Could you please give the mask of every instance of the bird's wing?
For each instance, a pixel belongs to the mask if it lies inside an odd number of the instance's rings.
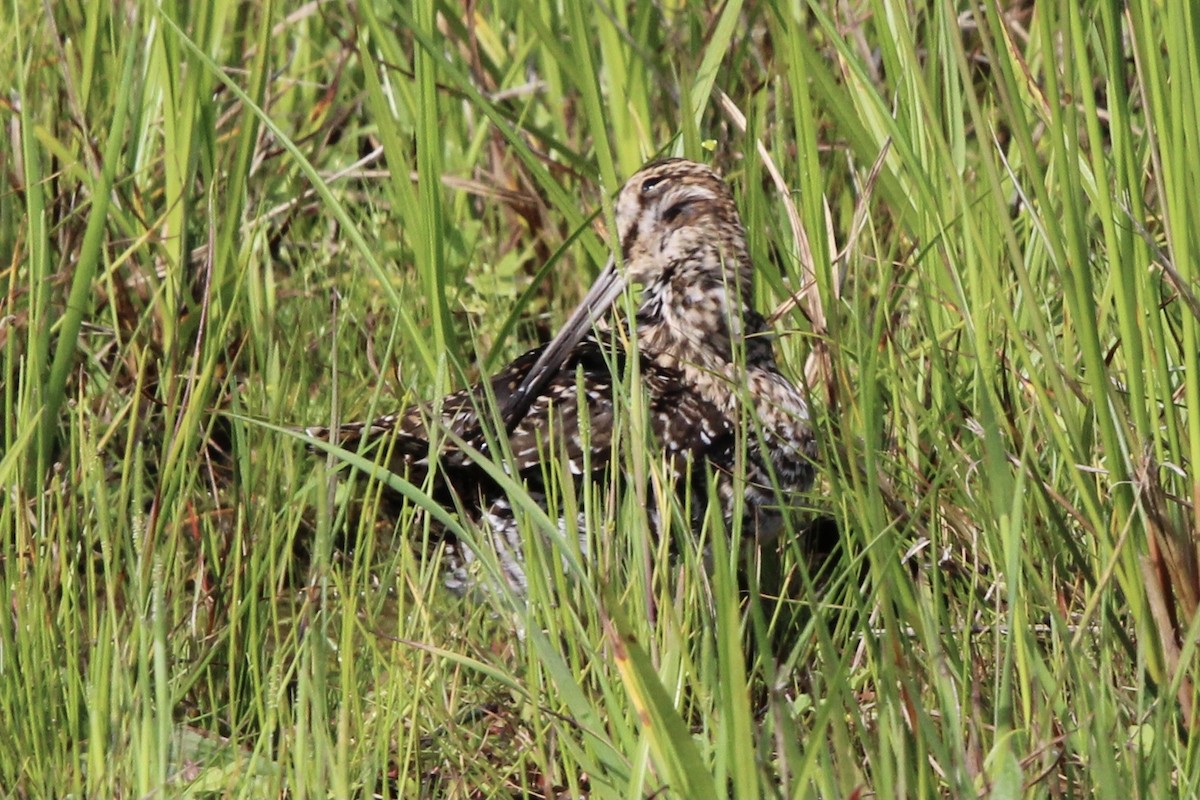
[[[432,441],[439,442],[439,456],[449,457],[451,465],[465,458],[458,444],[460,440],[477,449],[487,449],[487,440],[483,433],[482,420],[489,419],[487,389],[480,383],[443,397],[440,402],[416,404],[400,412],[383,415],[367,422],[345,423],[335,429],[319,426],[306,428],[306,432],[314,438],[337,443],[342,448],[354,450],[364,443],[368,446],[386,443],[392,447],[393,466],[427,466]],[[491,388],[500,403],[520,382],[538,357],[541,347],[521,355],[490,379]]]
[[[509,472],[538,480],[547,461],[556,460],[574,475],[605,470],[610,459],[614,423],[613,375],[621,375],[623,358],[621,351],[590,337],[579,343],[530,405],[523,417],[512,423],[508,441],[511,460],[498,456]],[[499,418],[488,409],[504,407],[543,350],[536,348],[520,356],[489,380],[447,396],[438,404],[417,406],[367,422],[339,426],[336,442],[344,448],[353,449],[367,439],[391,446],[391,468],[396,472],[409,471],[414,480],[423,477],[431,455],[437,459],[446,480],[461,492],[470,483],[485,480],[469,453],[463,451],[460,442],[489,455],[498,439]],[[722,412],[686,386],[679,373],[642,358],[641,377],[647,400],[647,419],[655,437],[667,455],[701,457],[727,448],[733,435],[732,424]],[[308,433],[317,438],[334,440],[328,428],[309,428]],[[432,453],[430,442],[437,441],[436,453]]]
[[[614,410],[613,380],[624,371],[622,351],[589,338],[578,344],[562,369],[552,377],[508,437],[517,470],[531,477],[549,459],[557,459],[574,475],[603,471],[609,463],[617,414],[628,412],[629,402],[621,413]],[[728,448],[734,433],[729,417],[690,388],[677,370],[657,365],[643,356],[640,366],[640,384],[645,393],[647,421],[656,441],[668,457],[686,456],[703,457]],[[496,398],[503,403],[500,390]]]

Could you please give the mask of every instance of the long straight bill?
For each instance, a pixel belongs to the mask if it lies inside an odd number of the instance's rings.
[[[615,259],[610,259],[586,295],[554,338],[544,348],[541,355],[512,396],[504,412],[506,429],[510,434],[524,417],[533,401],[544,389],[549,380],[559,371],[570,353],[592,328],[594,324],[611,306],[626,286],[626,281],[617,268]]]

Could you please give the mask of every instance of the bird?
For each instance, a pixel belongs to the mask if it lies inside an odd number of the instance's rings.
[[[429,490],[438,503],[460,507],[483,534],[480,545],[493,547],[507,587],[522,596],[528,586],[521,536],[511,500],[476,460],[480,454],[503,462],[508,474],[522,480],[533,499],[545,508],[547,461],[556,458],[571,481],[606,480],[626,462],[613,453],[614,436],[624,369],[636,358],[647,423],[671,479],[691,493],[692,525],[702,522],[707,498],[714,497],[728,526],[740,509],[743,528],[765,543],[779,536],[791,499],[810,488],[815,476],[816,442],[804,393],[779,370],[767,321],[751,307],[753,271],[744,228],[729,184],[710,166],[679,157],[652,161],[625,182],[614,204],[618,251],[552,340],[519,356],[493,376],[432,403],[420,404],[362,423],[306,428],[309,436],[349,449],[385,441],[391,449],[389,468],[419,486],[437,463]],[[477,552],[452,542],[447,555],[445,584],[462,594],[478,586]],[[642,287],[634,316],[622,327],[609,313],[627,288]],[[508,438],[508,458],[493,452],[499,435]],[[651,508],[652,525],[662,527],[659,511]]]

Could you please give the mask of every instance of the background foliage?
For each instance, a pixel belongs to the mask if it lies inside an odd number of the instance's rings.
[[[0,789],[10,796],[594,796],[1187,796],[1200,792],[1196,745],[1197,510],[1200,215],[1200,25],[1193,3],[735,2],[503,2],[121,3],[8,1],[1,17],[0,186],[0,571],[7,602],[0,626]],[[775,311],[785,371],[807,380],[821,440],[820,480],[802,517],[837,540],[834,557],[814,563],[808,522],[774,554],[740,553],[715,536],[712,569],[691,549],[648,540],[626,503],[613,526],[594,518],[594,557],[585,565],[542,552],[528,607],[455,599],[442,588],[426,514],[379,503],[378,481],[340,479],[305,451],[292,427],[367,416],[462,385],[550,333],[608,255],[604,209],[623,178],[662,152],[714,163],[734,184],[758,268],[757,307]],[[784,598],[738,590],[759,585],[758,561],[779,562]]]

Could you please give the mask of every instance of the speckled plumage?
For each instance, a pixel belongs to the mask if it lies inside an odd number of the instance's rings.
[[[782,519],[775,484],[784,495],[805,490],[811,482],[814,447],[806,404],[799,390],[778,371],[764,319],[750,308],[752,268],[739,215],[727,184],[707,166],[677,158],[652,163],[631,178],[620,193],[615,207],[623,266],[609,265],[555,340],[517,358],[487,382],[503,417],[513,458],[507,468],[526,480],[536,498],[542,487],[544,458],[558,458],[578,480],[607,476],[613,455],[613,376],[621,377],[626,353],[602,317],[626,284],[643,285],[636,321],[641,384],[647,400],[647,420],[668,464],[681,477],[686,473],[693,482],[693,503],[707,495],[700,480],[711,471],[726,521],[733,515],[735,493],[743,493],[744,523],[762,539],[776,534]],[[452,493],[490,536],[510,585],[523,592],[525,577],[519,539],[507,499],[455,441],[486,453],[490,449],[479,410],[488,408],[486,387],[480,384],[448,396],[433,407],[419,406],[363,424],[341,426],[336,437],[344,447],[355,447],[361,439],[393,439],[392,468],[419,484],[433,455],[439,464],[435,493],[446,502]],[[450,566],[449,584],[458,589],[468,587],[470,552],[463,550]],[[430,423],[441,429],[436,453],[430,453]],[[734,469],[740,446],[745,448],[745,470]],[[310,428],[313,437],[331,438],[329,429]]]

